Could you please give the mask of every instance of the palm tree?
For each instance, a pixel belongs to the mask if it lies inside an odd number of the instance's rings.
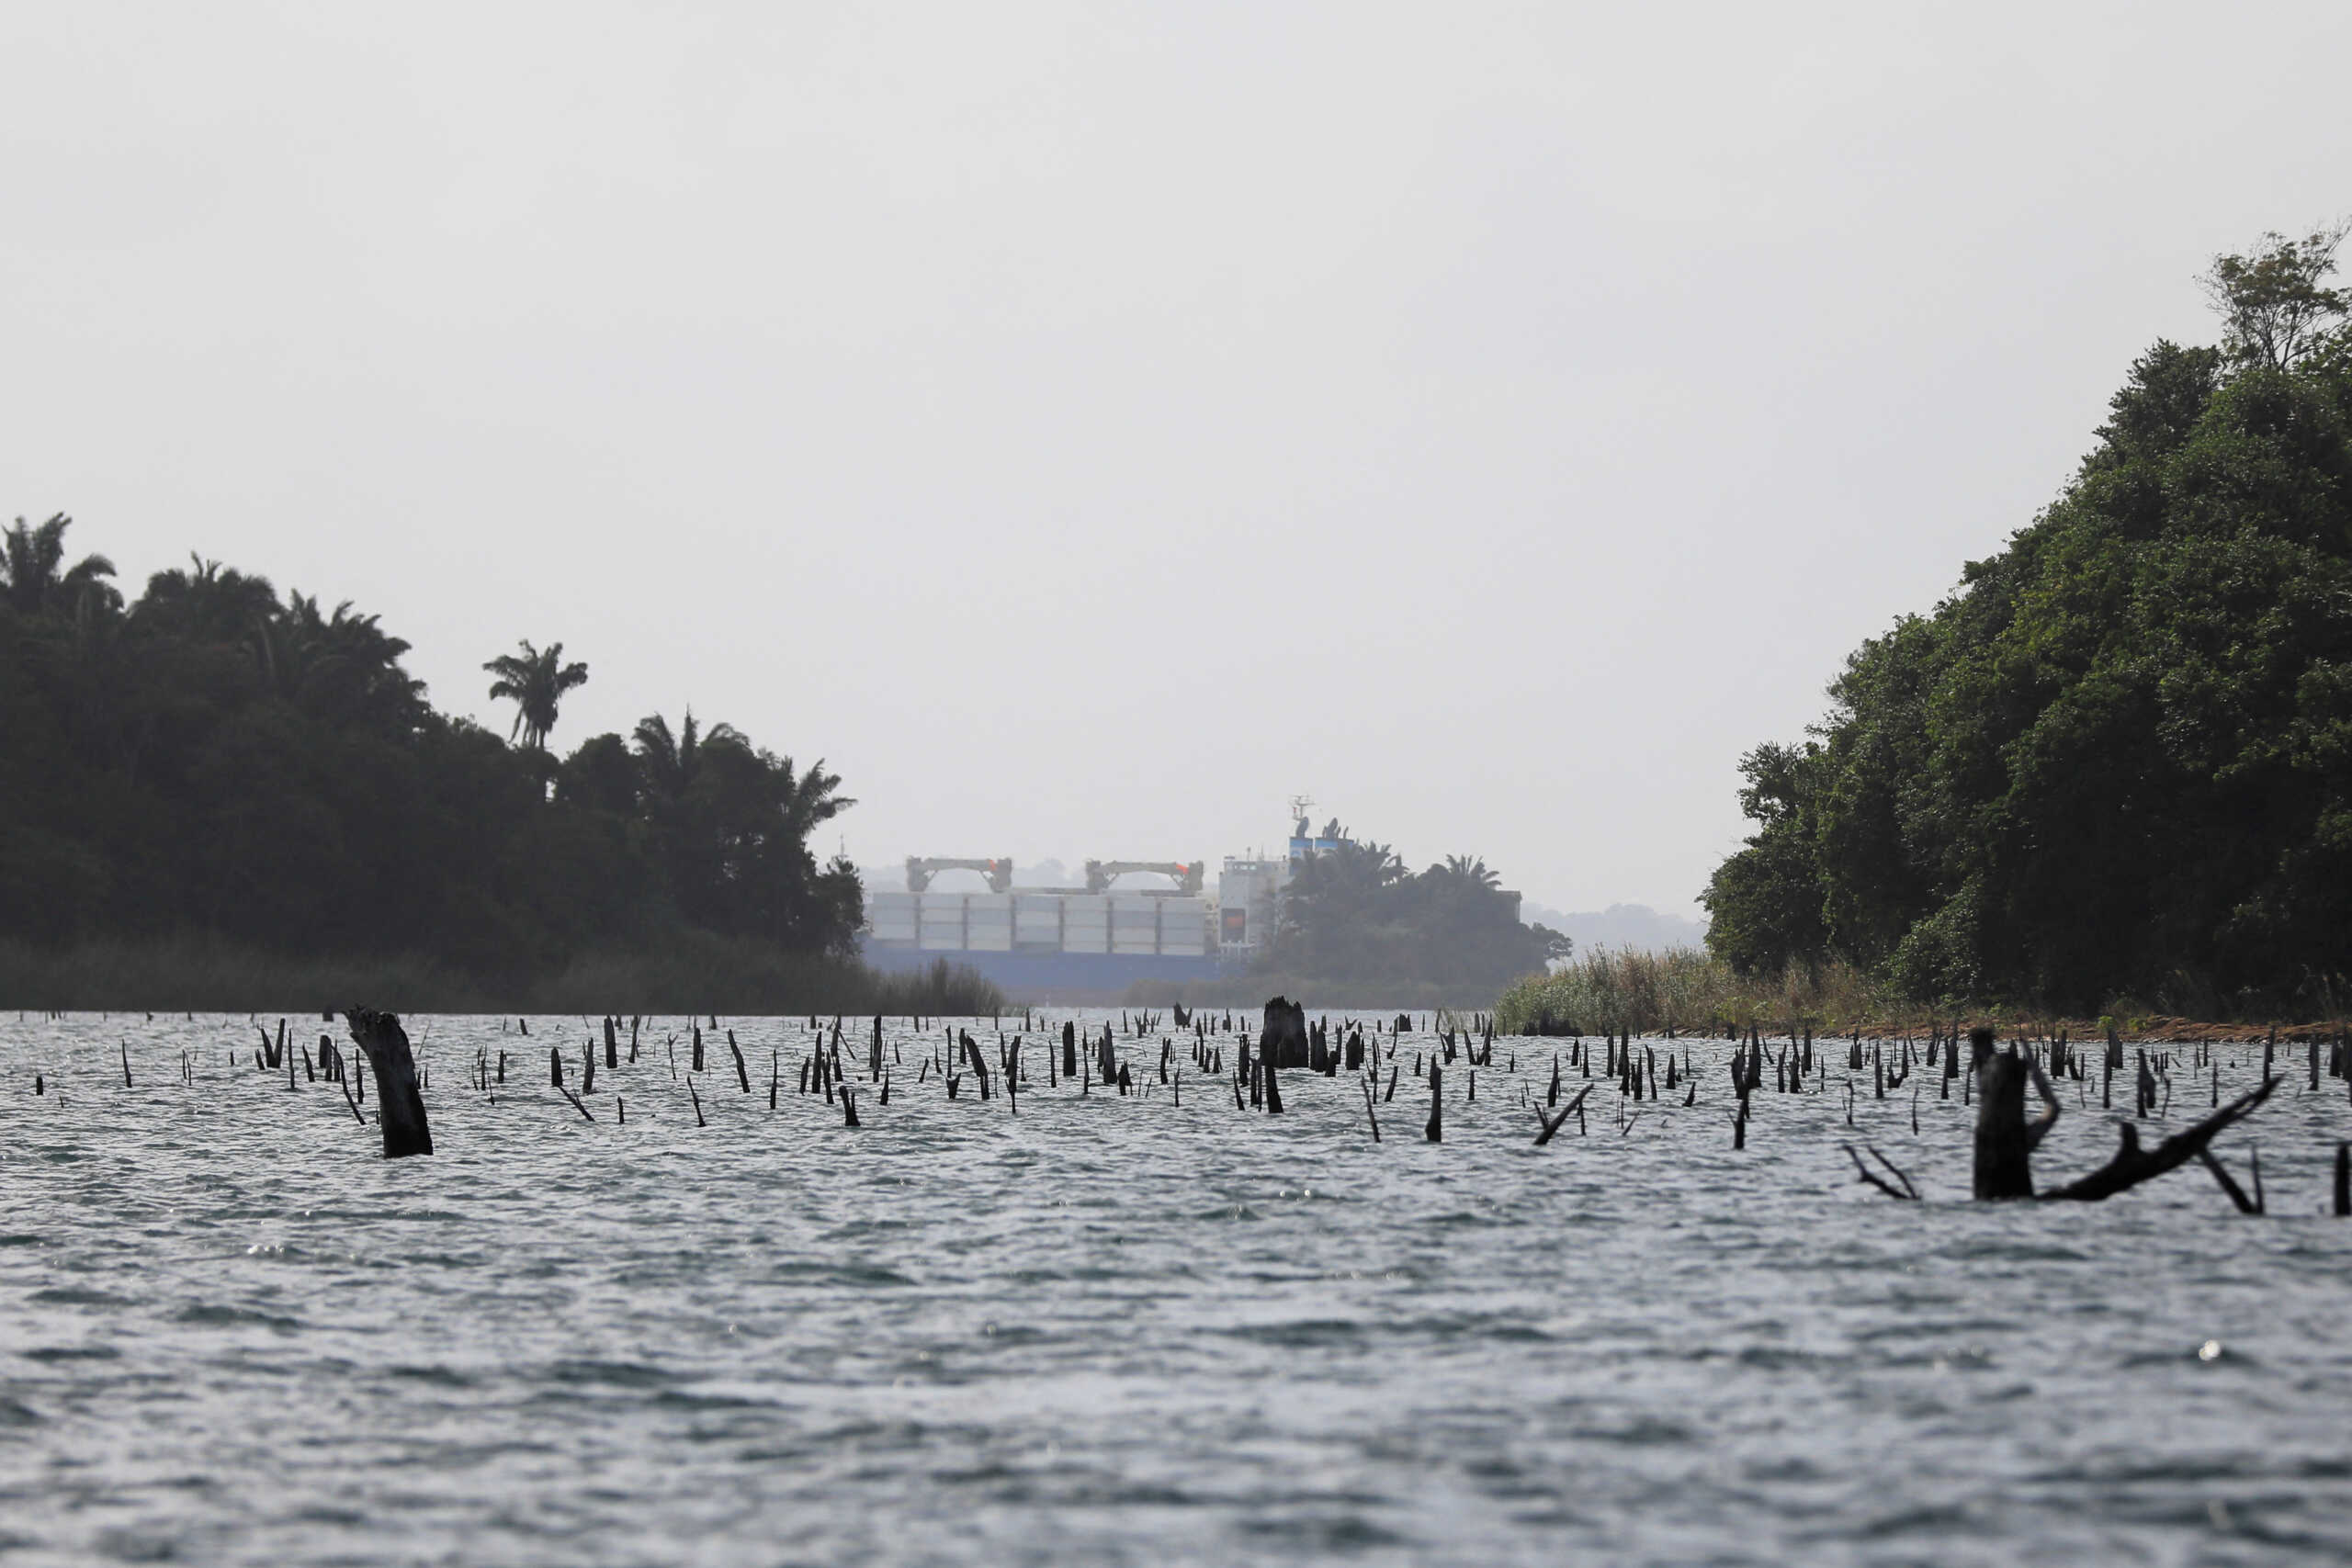
[[[250,643],[257,628],[281,614],[276,592],[268,578],[247,575],[191,553],[191,569],[174,569],[151,575],[144,594],[132,613],[144,628],[192,643]]]
[[[690,708],[685,713],[681,730],[674,736],[663,716],[657,713],[639,720],[632,735],[645,779],[651,793],[671,804],[682,801],[701,770],[701,750],[714,742],[749,745],[744,737],[731,726],[721,722],[704,734]]]
[[[277,695],[319,711],[332,711],[348,719],[374,713],[398,727],[413,723],[424,695],[424,682],[410,676],[398,661],[411,648],[404,640],[382,631],[378,615],[356,615],[349,600],[338,604],[330,616],[322,613],[318,599],[293,592],[283,612],[259,620],[250,642],[264,680]]]
[[[91,555],[65,570],[63,537],[72,519],[60,513],[34,529],[21,516],[0,537],[0,585],[11,608],[25,615],[38,615],[52,604],[73,608],[93,592],[119,599],[111,586],[101,580],[113,578],[116,569],[105,556]]]
[[[837,795],[841,776],[826,773],[822,758],[796,779],[791,757],[777,759],[779,807],[784,830],[796,842],[804,843],[816,828],[858,803],[853,798]]]
[[[1482,858],[1449,854],[1446,858],[1444,870],[1449,877],[1469,888],[1487,892],[1499,886],[1499,876],[1487,866]]]
[[[562,644],[559,641],[541,652],[526,638],[519,641],[520,655],[503,655],[485,663],[482,669],[500,677],[488,690],[491,699],[515,701],[519,711],[510,739],[520,732],[526,749],[539,751],[557,720],[560,701],[566,694],[586,683],[590,673],[584,662],[561,665]]]

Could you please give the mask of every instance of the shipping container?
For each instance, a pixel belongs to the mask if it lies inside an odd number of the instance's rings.
[[[912,945],[917,938],[916,903],[914,895],[903,892],[880,892],[867,897],[867,910],[874,939],[887,943]]]
[[[869,940],[882,946],[916,947],[927,952],[1061,952],[1199,957],[1216,949],[1209,901],[1204,898],[1113,893],[1109,895],[922,893],[883,892],[868,896]]]

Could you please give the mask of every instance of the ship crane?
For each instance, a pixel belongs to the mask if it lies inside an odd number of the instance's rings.
[[[905,863],[908,891],[915,893],[926,891],[935,874],[941,871],[966,870],[981,873],[987,879],[990,891],[1000,894],[1009,892],[1012,885],[1013,863],[1010,857],[989,859],[921,857],[909,856]]]
[[[1198,896],[1204,887],[1205,863],[1155,863],[1089,860],[1086,863],[1086,886],[1089,893],[1101,894],[1108,891],[1112,881],[1119,875],[1130,873],[1151,873],[1166,875],[1177,881],[1179,893],[1185,897]]]

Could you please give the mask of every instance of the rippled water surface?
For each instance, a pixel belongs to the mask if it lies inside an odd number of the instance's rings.
[[[2258,1141],[2272,1215],[2241,1218],[2195,1166],[2105,1205],[1971,1205],[1962,1106],[1864,1093],[1848,1129],[1842,1049],[1822,1094],[1760,1094],[1747,1149],[1731,1149],[1719,1043],[1697,1043],[1698,1105],[1646,1103],[1623,1133],[1612,1086],[1544,1150],[1521,1093],[1540,1093],[1555,1042],[1501,1041],[1494,1071],[1447,1070],[1444,1143],[1425,1144],[1414,1034],[1376,1145],[1354,1081],[1284,1074],[1285,1116],[1248,1113],[1185,1061],[1180,1097],[1157,1084],[1158,1041],[1120,1040],[1148,1093],[1048,1089],[1035,1036],[1019,1107],[914,1081],[941,1029],[894,1023],[892,1103],[860,1100],[861,1129],[794,1082],[807,1021],[731,1020],[755,1085],[745,1096],[720,1042],[688,1101],[683,1022],[650,1029],[638,1064],[599,1072],[588,1122],[547,1084],[551,1040],[577,1064],[584,1021],[414,1019],[437,1155],[390,1163],[334,1087],[254,1072],[249,1020],[76,1016],[0,1025],[0,1562],[2344,1562],[2352,1553],[2352,1224],[2323,1217],[2333,1141],[2352,1130],[2343,1083],[2293,1081],[2224,1146],[2240,1171]],[[2045,1178],[2099,1164],[2114,1140],[2093,1083],[2039,1156]],[[1930,1201],[1896,1205],[1855,1184],[1845,1139],[1874,1141],[1917,1179]],[[478,1046],[512,1054],[495,1103],[463,1082]],[[2224,1047],[2222,1089],[2252,1087],[2256,1070]]]

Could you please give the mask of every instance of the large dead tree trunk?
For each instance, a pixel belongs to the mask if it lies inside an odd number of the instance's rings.
[[[1978,1199],[2039,1198],[2042,1201],[2099,1201],[2161,1176],[2203,1155],[2213,1137],[2256,1109],[2275,1089],[2278,1080],[2267,1076],[2261,1086],[2149,1151],[2140,1148],[2136,1128],[2128,1122],[2120,1125],[2119,1153],[2105,1166],[2073,1181],[2036,1194],[2030,1156],[2059,1115],[2059,1102],[2032,1058],[1993,1052],[1991,1031],[1981,1029],[1972,1032],[1971,1043],[1978,1065],[1976,1078],[1978,1108],[1974,1151],[1973,1196]],[[2030,1123],[2025,1117],[2025,1089],[2030,1078],[2046,1104],[2045,1114]]]
[[[2013,1055],[1989,1055],[1983,1059],[1977,1073],[1977,1117],[1974,1134],[1973,1196],[1978,1200],[2030,1199],[2035,1196],[2030,1156],[2037,1139],[2025,1116],[2026,1065]]]
[[[356,1008],[345,1014],[352,1037],[370,1064],[378,1090],[379,1117],[386,1158],[433,1154],[433,1145],[409,1042],[396,1015]]]
[[[1278,996],[1265,1005],[1258,1055],[1270,1066],[1277,1067],[1305,1067],[1310,1066],[1310,1048],[1303,1005]]]

